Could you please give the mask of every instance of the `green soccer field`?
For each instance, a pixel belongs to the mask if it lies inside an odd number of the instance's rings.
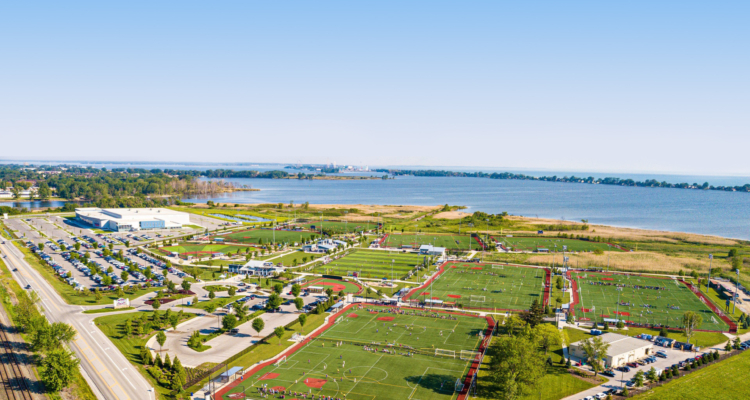
[[[377,226],[377,222],[357,221],[348,221],[346,222],[338,221],[317,221],[299,225],[305,228],[319,233],[322,225],[323,232],[331,232],[335,234],[352,233],[357,232],[374,230]]]
[[[277,243],[300,243],[309,239],[313,236],[319,237],[320,235],[314,232],[300,231],[270,230],[272,229],[253,229],[227,234],[223,234],[215,237],[223,238],[228,242],[238,243],[259,244],[261,239],[263,244],[267,244],[274,241]]]
[[[439,247],[445,247],[446,249],[481,250],[481,246],[477,240],[468,235],[451,235],[431,233],[410,234],[389,234],[384,242],[383,247],[400,248],[405,245],[410,245],[415,248],[417,248],[424,244],[428,244]],[[485,236],[481,235],[483,241]]]
[[[546,275],[546,270],[541,268],[528,268],[503,265],[452,262],[445,265],[442,273],[434,281],[412,291],[405,299],[418,300],[430,299],[453,303],[460,303],[466,308],[494,310],[528,310],[534,299],[544,304],[544,286]]]
[[[243,399],[242,391],[250,398],[258,398],[258,388],[262,386],[312,395],[317,399],[320,395],[352,400],[405,399],[436,400],[456,399],[456,381],[463,382],[469,371],[470,359],[475,357],[481,342],[480,332],[484,332],[489,324],[484,318],[457,315],[447,319],[424,316],[396,314],[353,308],[344,312],[332,326],[277,365],[272,364],[256,371],[221,397],[225,399]],[[294,393],[286,399],[302,398]],[[409,313],[418,313],[422,311],[405,310]],[[372,310],[386,310],[370,306]],[[365,346],[369,346],[374,350],[366,350]]]
[[[680,327],[683,314],[687,311],[695,311],[703,317],[703,323],[699,329],[727,331],[728,325],[715,314],[686,286],[675,280],[635,275],[608,273],[574,272],[570,275],[577,283],[578,303],[574,308],[576,317],[600,321],[604,318],[619,318],[628,321],[635,323],[666,325],[670,327]],[[623,288],[618,290],[618,284]],[[665,288],[659,290],[653,288]]]
[[[545,248],[552,252],[563,252],[563,246],[567,247],[566,251],[573,252],[593,251],[599,249],[605,251],[622,251],[614,247],[609,246],[607,243],[591,242],[582,240],[548,237],[511,237],[511,238],[495,235],[493,237],[498,244],[502,244],[506,247],[515,251],[535,251],[539,248]]]
[[[393,277],[396,279],[404,279],[409,271],[412,271],[417,264],[421,264],[424,260],[425,256],[416,254],[393,251],[373,250],[356,250],[341,258],[334,260],[327,264],[319,266],[313,269],[313,273],[343,276],[351,276],[353,272],[361,273],[361,277],[368,278],[391,278],[391,265],[393,259]]]
[[[251,252],[257,250],[255,248],[247,246],[240,246],[221,244],[203,244],[177,243],[179,244],[159,248],[159,251],[165,254],[169,254],[171,252],[176,252],[182,255],[206,255],[212,253],[235,254],[239,249],[242,255],[249,248]]]

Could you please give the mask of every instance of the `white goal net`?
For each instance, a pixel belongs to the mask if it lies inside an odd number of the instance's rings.
[[[460,378],[458,379],[457,380],[455,386],[455,391],[458,392],[464,391],[463,390],[464,385]]]
[[[485,301],[485,296],[471,295],[471,299],[470,300],[471,302],[475,302],[484,303]]]
[[[440,349],[436,349],[435,352],[435,356],[439,356],[446,357],[455,358],[456,354],[455,355],[455,351],[451,350]]]
[[[461,360],[472,361],[477,361],[479,358],[480,354],[481,353],[477,351],[463,350],[460,353],[460,358]]]
[[[277,366],[287,363],[286,362],[286,356],[283,356],[272,365]]]

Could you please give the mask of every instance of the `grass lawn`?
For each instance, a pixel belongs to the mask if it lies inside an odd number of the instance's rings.
[[[576,317],[583,320],[601,320],[605,318],[618,319],[617,312],[623,320],[647,324],[660,324],[673,327],[680,327],[682,315],[687,311],[694,311],[700,314],[704,320],[701,329],[724,331],[729,329],[728,325],[716,315],[685,285],[675,280],[636,275],[609,273],[573,272],[571,277],[577,282],[579,302],[574,308]]]
[[[93,321],[102,331],[115,345],[131,364],[135,365],[139,371],[155,388],[160,397],[166,398],[171,391],[158,385],[156,382],[146,370],[141,361],[140,354],[140,348],[144,346],[150,337],[156,334],[156,330],[142,336],[134,335],[130,337],[126,336],[124,328],[126,320],[136,317],[140,317],[143,312],[138,313],[116,314],[97,318]],[[181,322],[187,321],[195,316],[191,313],[184,313],[185,318]],[[144,311],[149,314],[149,319],[152,318],[153,311]],[[161,311],[160,315],[165,315]]]
[[[679,378],[662,386],[635,397],[641,400],[712,400],[745,399],[750,398],[750,383],[747,379],[747,372],[750,368],[750,351],[742,353]]]
[[[242,246],[222,244],[199,244],[183,242],[172,245],[166,246],[157,249],[163,254],[168,255],[172,252],[178,252],[182,257],[190,255],[201,257],[216,253],[220,253],[228,255],[235,255],[239,250],[241,255],[244,255],[247,250],[251,252],[258,250],[248,246]]]
[[[321,255],[305,253],[301,251],[294,251],[286,253],[262,256],[257,259],[272,262],[276,265],[280,263],[285,267],[289,267],[303,263],[303,256],[310,262],[313,258],[320,258]]]
[[[440,247],[444,247],[448,249],[481,250],[482,248],[479,242],[469,235],[456,235],[431,233],[405,234],[390,233],[383,245],[384,247],[395,248],[401,248],[406,245],[412,248],[417,248],[424,244],[429,244]],[[481,239],[484,240],[484,235]]]
[[[119,298],[116,291],[110,291],[102,292],[102,297],[97,301],[93,293],[86,296],[76,291],[55,274],[51,267],[41,264],[40,260],[34,255],[24,246],[18,244],[18,242],[12,242],[23,252],[25,260],[43,276],[47,281],[68,304],[75,305],[93,305],[112,304],[113,301]],[[153,287],[145,289],[139,289],[134,292],[126,292],[123,297],[125,298],[134,299],[160,289]]]
[[[539,268],[529,268],[509,266],[500,266],[485,264],[452,262],[445,266],[443,271],[435,281],[417,290],[410,292],[406,299],[417,299],[422,300],[430,298],[443,301],[460,303],[466,308],[525,310],[529,308],[533,300],[543,301],[543,284],[545,280],[546,270]]]
[[[362,250],[350,250],[348,254],[342,257],[331,261],[330,263],[313,268],[312,272],[320,274],[325,274],[343,276],[352,276],[356,273],[361,275],[364,278],[384,278],[391,279],[393,271],[393,278],[397,280],[404,280],[410,271],[414,270],[415,266],[422,263],[425,257],[417,254],[407,253],[396,251]]]
[[[267,244],[275,241],[277,243],[299,243],[310,239],[312,236],[319,237],[320,235],[314,232],[278,230],[266,229],[251,229],[249,230],[237,231],[229,233],[221,234],[214,237],[223,238],[227,242],[233,243],[252,244],[261,245],[261,239],[263,244]]]
[[[366,309],[352,308],[339,318],[341,322],[335,324],[305,346],[287,356],[286,362],[277,366],[269,365],[244,380],[244,389],[241,385],[231,389],[228,393],[255,393],[255,387],[266,384],[270,387],[282,386],[293,391],[304,392],[311,390],[314,395],[323,395],[358,400],[370,400],[378,396],[401,399],[452,399],[455,395],[455,382],[466,377],[470,361],[459,358],[461,350],[476,351],[480,342],[477,332],[486,329],[488,323],[484,318],[457,316],[453,319],[445,319],[423,316],[370,312]],[[391,353],[364,350],[363,345],[371,345],[382,350],[383,346],[377,343],[395,343]],[[456,352],[456,358],[436,356],[436,348]],[[335,344],[340,341],[347,341],[339,346]],[[411,350],[412,356],[405,355]],[[412,350],[400,346],[409,346]]]
[[[539,248],[543,248],[547,249],[551,252],[563,252],[563,246],[567,246],[567,251],[571,252],[592,251],[599,249],[605,251],[622,251],[614,247],[610,246],[606,243],[593,242],[581,240],[551,237],[514,237],[510,238],[501,236],[493,236],[497,243],[502,244],[507,248],[513,251],[535,251]]]
[[[725,314],[735,321],[738,321],[743,313],[739,307],[735,307],[731,302],[728,308],[726,306],[726,300],[731,299],[731,297],[726,295],[723,291],[719,292],[715,288],[713,284],[707,293],[705,286],[701,286],[702,292],[708,296],[719,309],[725,312]]]
[[[358,221],[345,222],[341,221],[323,221],[319,221],[299,225],[312,231],[320,232],[321,228],[325,232],[330,232],[334,234],[352,233],[357,232],[374,230],[377,226],[376,222]]]

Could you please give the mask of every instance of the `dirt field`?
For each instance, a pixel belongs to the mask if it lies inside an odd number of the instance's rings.
[[[460,219],[471,215],[472,214],[460,211],[449,211],[445,212],[442,212],[438,213],[433,216],[434,219],[450,219],[448,220]]]
[[[582,266],[603,267],[607,267],[607,256],[609,256],[609,263],[611,267],[620,270],[677,273],[681,270],[689,271],[694,269],[704,272],[708,270],[709,266],[708,260],[683,257],[676,257],[650,252],[608,252],[608,255],[596,255],[592,253],[587,253],[569,254],[569,264],[573,266],[579,265]],[[551,255],[533,255],[528,258],[529,264],[540,264],[544,265],[549,263],[553,260]],[[718,266],[715,262],[713,266]]]

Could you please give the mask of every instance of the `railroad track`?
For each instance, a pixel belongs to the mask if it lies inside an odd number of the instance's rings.
[[[22,373],[20,364],[17,358],[17,354],[13,350],[12,345],[8,339],[8,335],[4,324],[0,324],[0,362],[3,364],[0,367],[0,378],[6,394],[9,400],[33,400],[33,398],[27,380]]]

